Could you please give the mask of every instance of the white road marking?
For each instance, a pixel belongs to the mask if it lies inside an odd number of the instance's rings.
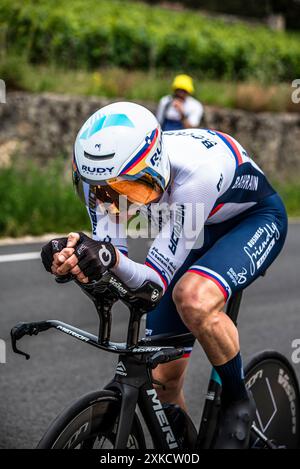
[[[14,254],[0,255],[0,263],[10,262],[14,262],[30,260],[36,260],[41,258],[40,256],[40,252],[31,252],[27,253],[18,253]]]

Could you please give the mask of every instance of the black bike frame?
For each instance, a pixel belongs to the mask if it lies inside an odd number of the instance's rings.
[[[136,408],[138,404],[156,449],[167,451],[178,449],[179,445],[173,432],[169,422],[161,404],[157,396],[157,392],[153,386],[151,372],[147,364],[147,358],[145,355],[138,357],[127,355],[120,355],[115,377],[104,389],[119,392],[122,400],[117,435],[115,443],[115,448],[120,449],[125,449],[127,444]],[[122,369],[127,371],[118,371],[118,366],[122,362]]]
[[[132,425],[136,407],[138,404],[156,449],[169,451],[180,448],[154,387],[151,370],[161,363],[165,363],[179,358],[183,355],[185,341],[193,338],[192,334],[172,335],[160,335],[138,340],[141,316],[146,313],[145,298],[145,291],[140,292],[140,304],[136,299],[136,292],[123,293],[127,288],[117,277],[108,272],[99,285],[100,289],[94,297],[89,291],[85,292],[94,302],[100,319],[99,335],[96,336],[68,324],[55,320],[27,323],[21,323],[14,327],[11,332],[12,345],[14,352],[24,355],[28,360],[30,356],[17,348],[17,342],[25,335],[36,335],[40,332],[53,328],[94,347],[113,353],[119,354],[119,359],[114,378],[104,389],[117,392],[121,399],[121,406],[115,448],[125,450]],[[211,448],[214,437],[220,405],[221,381],[217,373],[213,370],[210,379],[196,446],[197,449]],[[126,343],[116,343],[110,341],[111,320],[111,308],[120,291],[120,285],[122,289],[122,297],[118,297],[129,307],[130,316]],[[229,300],[226,313],[236,323],[243,292],[239,292]],[[156,289],[150,283],[147,287],[153,297],[157,300]],[[103,301],[106,292],[109,284],[109,294],[113,291],[114,297],[110,296],[107,302]],[[252,427],[258,436],[267,439]],[[150,309],[154,307],[152,302]]]

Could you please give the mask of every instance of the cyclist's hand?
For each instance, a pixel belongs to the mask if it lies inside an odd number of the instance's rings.
[[[80,237],[75,248],[75,252],[74,254],[78,260],[78,266],[86,277],[90,280],[88,281],[99,280],[104,272],[115,265],[117,260],[117,256],[115,248],[111,243],[93,240],[83,233],[79,233]]]
[[[79,281],[83,283],[88,283],[88,279],[81,270],[78,265],[78,258],[74,254],[75,249],[74,249],[80,238],[79,233],[69,233],[67,240],[67,244],[65,248],[57,255],[55,255],[55,260],[53,266],[57,275],[65,275],[71,273]]]
[[[43,264],[46,270],[53,273],[53,264],[57,258],[59,252],[63,250],[67,245],[67,239],[68,238],[64,237],[63,238],[59,238],[55,239],[52,240],[42,247],[41,256]]]

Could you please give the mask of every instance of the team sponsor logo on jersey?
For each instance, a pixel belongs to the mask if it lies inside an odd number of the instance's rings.
[[[218,192],[220,192],[224,179],[223,175],[221,172],[220,178],[218,182],[217,187]]]
[[[185,209],[184,205],[180,205],[176,208],[175,213],[175,217],[174,226],[171,234],[170,241],[169,245],[168,246],[171,252],[175,255],[177,248],[178,242],[180,238],[182,232],[184,221],[184,215]]]
[[[89,189],[89,200],[88,198],[89,205],[88,209],[92,225],[92,234],[96,236],[97,224],[96,203],[96,196],[91,189],[90,191]]]
[[[251,175],[249,174],[245,174],[247,175],[237,176],[237,177],[233,186],[232,185],[232,189],[241,189],[253,191],[257,191],[258,189],[258,182],[259,184],[258,176]]]
[[[258,229],[243,248],[250,260],[250,274],[253,276],[258,269],[261,268],[277,241],[280,237],[280,233],[276,224],[274,222],[270,224],[266,224]]]
[[[244,266],[240,272],[236,272],[233,268],[231,268],[227,271],[227,275],[228,275],[235,286],[239,285],[243,285],[247,280],[247,276],[248,272],[246,268]]]
[[[206,149],[209,149],[213,147],[218,144],[214,140],[210,139],[206,136],[201,134],[196,131],[186,130],[188,131],[182,130],[184,131],[176,131],[164,132],[165,135],[184,136],[191,137],[195,139],[200,141],[204,145]],[[215,136],[215,133],[209,132],[206,133],[210,133]]]

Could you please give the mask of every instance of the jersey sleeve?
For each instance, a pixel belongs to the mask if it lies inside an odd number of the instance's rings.
[[[217,171],[208,171],[201,183],[195,174],[190,180],[174,189],[168,204],[169,217],[165,222],[150,248],[144,265],[135,262],[122,256],[119,265],[111,269],[131,288],[137,288],[142,285],[145,281],[150,279],[159,284],[166,290],[176,272],[183,263],[188,255],[191,249],[201,247],[201,236],[204,224],[218,196],[217,185],[220,176]]]

